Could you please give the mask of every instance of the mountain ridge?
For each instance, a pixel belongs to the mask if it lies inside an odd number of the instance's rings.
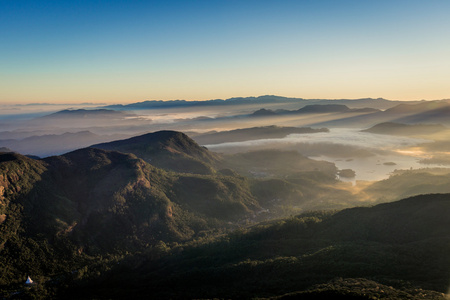
[[[128,153],[132,153],[152,164],[159,167],[179,172],[183,172],[203,174],[210,174],[214,173],[213,167],[210,165],[215,163],[218,159],[217,155],[210,152],[206,149],[200,146],[184,133],[174,131],[166,130],[146,134],[134,137],[128,139],[93,145],[90,147],[108,150],[114,150]]]
[[[50,157],[43,160],[34,160],[16,153],[0,153],[0,214],[3,220],[1,230],[4,242],[9,240],[7,236],[25,234],[30,237],[44,239],[68,239],[70,245],[81,252],[96,253],[120,251],[141,248],[147,243],[151,244],[159,240],[172,241],[180,241],[191,238],[197,232],[210,228],[212,224],[221,224],[228,226],[225,222],[232,220],[236,221],[260,209],[243,178],[223,175],[217,176],[169,173],[153,166],[131,154],[92,148],[84,148],[59,156]]]
[[[130,109],[142,109],[165,108],[178,107],[201,106],[215,106],[238,105],[258,104],[260,105],[274,103],[296,103],[304,105],[318,103],[332,104],[338,102],[360,108],[370,106],[374,106],[374,108],[385,109],[405,101],[392,100],[388,100],[381,98],[340,99],[312,99],[294,98],[272,95],[262,95],[264,96],[252,97],[238,97],[226,99],[225,100],[221,99],[203,100],[202,101],[196,100],[189,101],[185,100],[150,100],[129,104],[109,105],[103,107],[105,108],[125,110]],[[421,101],[408,101],[412,103],[417,103]]]
[[[63,110],[38,118],[42,120],[44,119],[65,118],[81,118],[85,119],[98,118],[125,117],[126,116],[135,115],[130,113],[108,109],[102,108],[100,109],[67,109]]]
[[[228,131],[212,132],[207,132],[202,134],[198,134],[192,137],[196,142],[203,145],[230,142],[235,142],[251,140],[275,138],[282,138],[290,134],[309,134],[321,132],[326,132],[330,131],[326,128],[297,127],[289,127],[272,125],[270,126],[265,126],[237,129]]]
[[[308,104],[297,110],[291,110],[279,109],[274,111],[269,109],[262,108],[254,112],[249,116],[256,117],[268,117],[288,115],[305,114],[316,114],[339,113],[362,113],[369,114],[379,112],[381,111],[378,109],[365,107],[361,108],[350,108],[346,105],[342,104],[333,104],[329,103],[325,104],[319,104]]]
[[[449,230],[450,194],[422,195],[371,207],[346,209],[338,212],[311,212],[280,220],[270,221],[205,242],[180,249],[176,247],[163,258],[164,264],[158,267],[157,260],[145,259],[138,267],[127,270],[121,269],[113,270],[106,280],[100,281],[102,286],[116,287],[119,292],[137,295],[149,294],[162,299],[185,298],[225,298],[322,299],[326,295],[338,299],[347,299],[352,296],[356,299],[445,299],[449,281],[448,267],[450,260],[446,254],[450,249]],[[99,285],[94,283],[85,287],[87,294]],[[100,293],[105,297],[112,294],[107,288]],[[397,239],[407,233],[406,239]],[[165,277],[158,276],[164,271]]]
[[[23,274],[36,274],[46,288],[57,285],[63,291],[86,297],[93,289],[97,298],[151,295],[157,298],[232,298],[269,297],[313,289],[322,289],[321,285],[331,281],[331,286],[348,288],[364,283],[373,287],[370,293],[381,287],[392,286],[401,290],[400,280],[413,286],[443,292],[447,287],[450,244],[450,194],[430,194],[413,197],[392,203],[327,212],[310,212],[286,218],[254,224],[277,209],[286,215],[287,207],[305,209],[304,201],[330,203],[328,197],[339,203],[338,187],[331,193],[337,169],[334,164],[310,160],[296,152],[257,151],[223,158],[200,146],[185,134],[173,131],[159,131],[102,145],[79,149],[63,155],[34,160],[13,152],[0,152],[0,290],[14,282],[19,283]],[[261,181],[240,175],[255,171],[255,178],[266,172]],[[332,280],[338,276],[348,279],[343,282]],[[381,186],[382,192],[389,193],[388,188]],[[220,166],[232,169],[219,170]]]
[[[385,123],[380,123],[373,126],[367,129],[362,130],[362,132],[366,132],[379,134],[398,135],[414,136],[419,135],[427,135],[447,130],[448,128],[442,125],[438,124],[408,124],[392,122],[383,122]]]

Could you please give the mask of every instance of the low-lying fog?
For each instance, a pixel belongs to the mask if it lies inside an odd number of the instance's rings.
[[[214,105],[177,107],[170,107],[147,109],[106,108],[89,103],[74,105],[57,105],[43,104],[21,105],[0,105],[0,148],[4,147],[22,153],[43,157],[60,154],[94,144],[143,134],[160,130],[175,130],[185,132],[194,139],[205,133],[274,125],[279,126],[301,128],[305,127],[329,129],[329,132],[320,132],[300,134],[291,134],[282,138],[274,135],[274,130],[269,130],[264,138],[251,132],[244,137],[240,134],[239,142],[232,142],[213,144],[211,139],[203,144],[210,150],[222,153],[232,153],[263,149],[295,150],[309,158],[332,162],[340,169],[353,169],[357,175],[353,178],[340,178],[351,181],[362,180],[373,181],[387,178],[396,169],[415,169],[439,166],[434,163],[450,164],[450,155],[447,151],[450,141],[450,125],[444,122],[443,132],[424,135],[418,134],[420,127],[412,127],[404,136],[392,135],[397,127],[387,128],[383,127],[386,134],[378,134],[360,131],[383,122],[398,122],[408,116],[429,124],[436,122],[436,116],[440,115],[440,120],[448,120],[448,113],[450,106],[447,102],[426,102],[402,104],[390,111],[385,110],[399,103],[378,99],[369,100],[328,101],[323,103],[338,103],[360,108],[372,107],[385,109],[374,113],[369,110],[357,112],[348,111],[329,113],[320,113],[321,105],[314,108],[320,112],[311,113],[277,115],[252,115],[263,108],[275,111],[282,109],[296,110],[310,103],[307,101],[293,102],[273,102],[218,106]],[[84,112],[69,114],[59,112],[68,108],[76,109],[101,110],[88,114]],[[428,105],[433,109],[430,114],[425,114],[421,111],[428,108],[423,105]],[[429,146],[418,146],[427,142]],[[427,141],[416,137],[426,137]],[[438,112],[435,107],[442,107]],[[251,138],[255,140],[242,141]]]
[[[357,176],[350,181],[361,180],[373,181],[387,178],[391,172],[397,169],[403,169],[433,167],[433,165],[424,165],[419,163],[419,159],[428,158],[429,155],[414,150],[414,146],[429,141],[424,139],[385,135],[362,132],[355,129],[333,128],[328,132],[323,132],[311,134],[290,134],[284,138],[255,140],[251,141],[225,143],[205,146],[212,151],[224,153],[234,153],[260,149],[283,149],[296,150],[304,155],[317,160],[323,160],[335,163],[339,169],[353,169]],[[344,181],[349,179],[340,178]]]

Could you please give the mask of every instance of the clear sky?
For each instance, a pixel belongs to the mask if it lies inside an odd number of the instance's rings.
[[[201,100],[270,94],[290,97],[313,98],[360,98],[369,97],[405,100],[450,98],[450,0],[356,0],[352,1],[324,0],[277,0],[273,1],[233,0],[146,1],[92,0],[55,1],[37,0],[0,0],[0,103],[53,102],[99,102],[120,103],[137,102],[152,99],[170,100],[174,99]]]

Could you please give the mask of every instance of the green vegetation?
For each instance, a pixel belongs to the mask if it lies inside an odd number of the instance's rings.
[[[165,250],[163,255],[156,258],[140,256],[141,262],[135,267],[120,266],[112,269],[104,279],[83,284],[68,290],[69,294],[75,293],[78,297],[93,294],[100,298],[148,295],[161,299],[178,298],[265,298],[283,295],[281,299],[290,299],[304,295],[316,298],[321,295],[354,297],[354,299],[371,299],[375,298],[398,299],[443,299],[448,287],[450,259],[448,252],[450,248],[449,232],[450,194],[422,196],[368,208],[354,208],[335,213],[327,212],[310,213],[277,221],[272,221],[215,238],[173,246]]]
[[[335,164],[311,160],[293,151],[258,151],[227,156],[222,159],[200,147],[184,135],[172,131],[138,137],[130,149],[144,149],[133,154],[92,148],[83,149],[37,161],[15,153],[0,153],[0,295],[4,298],[99,298],[150,297],[160,299],[189,298],[298,298],[315,299],[322,296],[362,299],[381,298],[438,299],[447,290],[450,279],[450,218],[450,194],[430,194],[366,208],[339,209],[357,205],[360,197],[389,201],[418,193],[449,192],[449,170],[431,169],[398,172],[387,180],[369,185],[359,194],[353,193],[347,184],[337,181]],[[203,161],[209,172],[174,172],[171,162],[184,169],[183,159]],[[24,288],[24,280],[30,275],[36,284]],[[151,155],[151,164],[136,155]],[[164,169],[158,167],[156,161],[164,165]]]
[[[338,278],[327,283],[316,285],[304,291],[291,293],[271,298],[269,299],[283,299],[281,300],[291,299],[357,299],[361,300],[366,299],[388,299],[392,300],[399,299],[445,299],[442,293],[427,290],[404,287],[401,289],[396,289],[391,286],[383,285],[373,281],[361,278],[353,279],[355,278],[347,279]]]
[[[64,274],[63,279],[67,280],[69,272],[83,268],[104,257],[122,258],[140,251],[158,253],[167,248],[166,243],[179,243],[236,227],[240,223],[251,222],[252,216],[261,208],[250,190],[250,183],[244,178],[231,171],[218,172],[214,175],[201,175],[169,172],[156,168],[133,155],[91,148],[86,148],[69,153],[63,156],[57,156],[38,161],[13,153],[1,153],[1,201],[0,214],[1,254],[0,263],[1,269],[0,286],[10,287],[23,281],[28,274],[42,283]]]
[[[450,193],[450,169],[446,168],[423,168],[425,169],[409,170],[397,170],[387,179],[375,182],[363,190],[360,197],[367,197],[378,203],[389,202],[412,196],[421,194],[440,193]]]
[[[346,183],[341,182],[336,179],[338,171],[335,165],[329,162],[312,160],[295,151],[267,150],[260,150],[224,156],[223,160],[218,163],[220,167],[232,169],[241,175],[250,178],[251,193],[256,197],[262,207],[267,210],[260,216],[283,217],[307,210],[339,209],[360,204],[358,197],[350,191]]]
[[[157,167],[171,170],[176,172],[200,174],[213,174],[214,170],[211,165],[218,160],[218,156],[210,152],[205,148],[201,147],[186,135],[180,132],[170,131],[158,131],[160,132],[151,133],[123,140],[91,146],[99,149],[112,150],[134,154],[149,163]]]

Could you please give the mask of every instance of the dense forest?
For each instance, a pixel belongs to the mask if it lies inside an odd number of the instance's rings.
[[[2,298],[90,298],[105,299],[126,297],[168,299],[205,298],[239,298],[316,299],[323,297],[366,299],[435,299],[444,297],[450,281],[449,232],[450,194],[428,194],[398,201],[413,183],[410,177],[418,178],[431,190],[448,182],[446,173],[437,169],[432,173],[404,172],[365,188],[358,194],[351,193],[346,184],[336,179],[339,171],[332,163],[312,160],[294,151],[266,150],[230,155],[221,155],[208,151],[180,132],[165,131],[77,150],[60,156],[36,159],[11,152],[0,152],[0,270],[0,286]],[[389,188],[392,199],[383,198],[382,193]],[[23,284],[28,275],[34,282],[30,285]],[[367,207],[342,209],[360,204]],[[373,205],[388,200],[394,202]]]

